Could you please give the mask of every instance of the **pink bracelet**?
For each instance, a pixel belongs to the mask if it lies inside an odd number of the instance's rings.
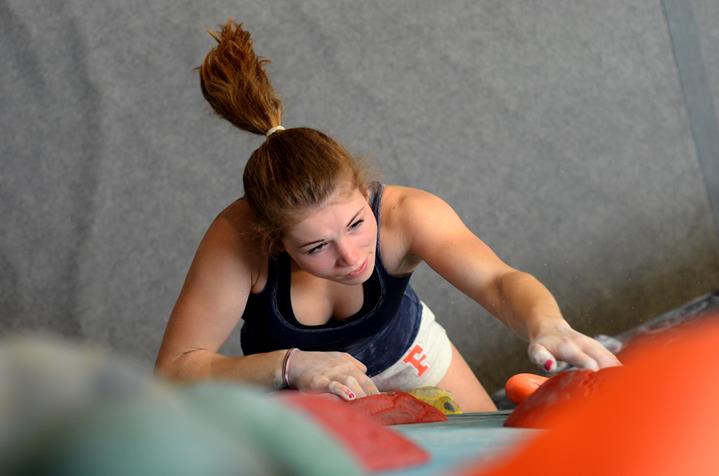
[[[289,376],[289,369],[290,359],[293,353],[299,349],[295,348],[290,348],[286,353],[283,360],[282,367],[282,373],[283,385],[286,389],[290,387]]]

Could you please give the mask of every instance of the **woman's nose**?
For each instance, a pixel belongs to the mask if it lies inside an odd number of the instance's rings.
[[[358,258],[358,254],[355,248],[345,241],[345,242],[338,243],[337,247],[338,253],[338,260],[340,265],[345,266],[352,266],[356,263]]]

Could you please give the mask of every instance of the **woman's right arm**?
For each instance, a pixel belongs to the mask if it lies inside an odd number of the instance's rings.
[[[231,357],[218,354],[218,350],[238,323],[243,313],[252,287],[253,279],[258,279],[257,252],[249,237],[240,233],[238,222],[246,221],[246,213],[221,214],[212,224],[201,241],[167,325],[155,366],[157,373],[175,380],[186,381],[208,379],[219,379],[251,382],[267,387],[279,388],[282,384],[281,367],[286,350],[239,357]]]
[[[242,381],[276,389],[283,387],[282,365],[288,349],[237,357],[224,356],[217,352],[236,326],[244,311],[253,283],[257,280],[261,267],[261,261],[267,259],[250,237],[238,231],[249,223],[240,206],[230,214],[222,215],[215,220],[202,240],[194,258],[179,297],[170,317],[155,365],[156,373],[178,381],[211,380]],[[292,357],[291,372],[287,374],[292,386],[304,391],[332,393],[346,399],[377,393],[377,388],[366,374],[366,367],[352,356],[341,352],[297,352]]]

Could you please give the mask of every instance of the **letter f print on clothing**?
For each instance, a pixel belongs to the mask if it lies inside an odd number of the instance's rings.
[[[427,356],[423,348],[420,344],[415,344],[402,360],[406,364],[413,367],[416,371],[418,377],[421,377],[426,371],[430,369],[430,365],[426,362]]]

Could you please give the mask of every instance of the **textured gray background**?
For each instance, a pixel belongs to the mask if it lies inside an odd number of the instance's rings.
[[[152,365],[166,321],[199,240],[215,214],[241,193],[242,164],[261,139],[238,131],[213,115],[201,96],[195,69],[213,43],[205,31],[232,15],[254,35],[257,53],[272,60],[269,73],[285,104],[284,125],[314,127],[335,136],[353,152],[369,158],[384,181],[426,188],[451,202],[471,228],[511,264],[536,275],[555,293],[567,318],[583,332],[614,334],[719,286],[719,245],[691,131],[661,0],[553,1],[510,0],[388,1],[178,1],[0,0],[0,331],[49,330],[94,341]],[[423,267],[412,282],[491,391],[513,372],[530,369],[523,344],[479,307]],[[715,104],[719,93],[719,5],[713,0],[693,0]],[[224,350],[240,352],[236,334]]]

